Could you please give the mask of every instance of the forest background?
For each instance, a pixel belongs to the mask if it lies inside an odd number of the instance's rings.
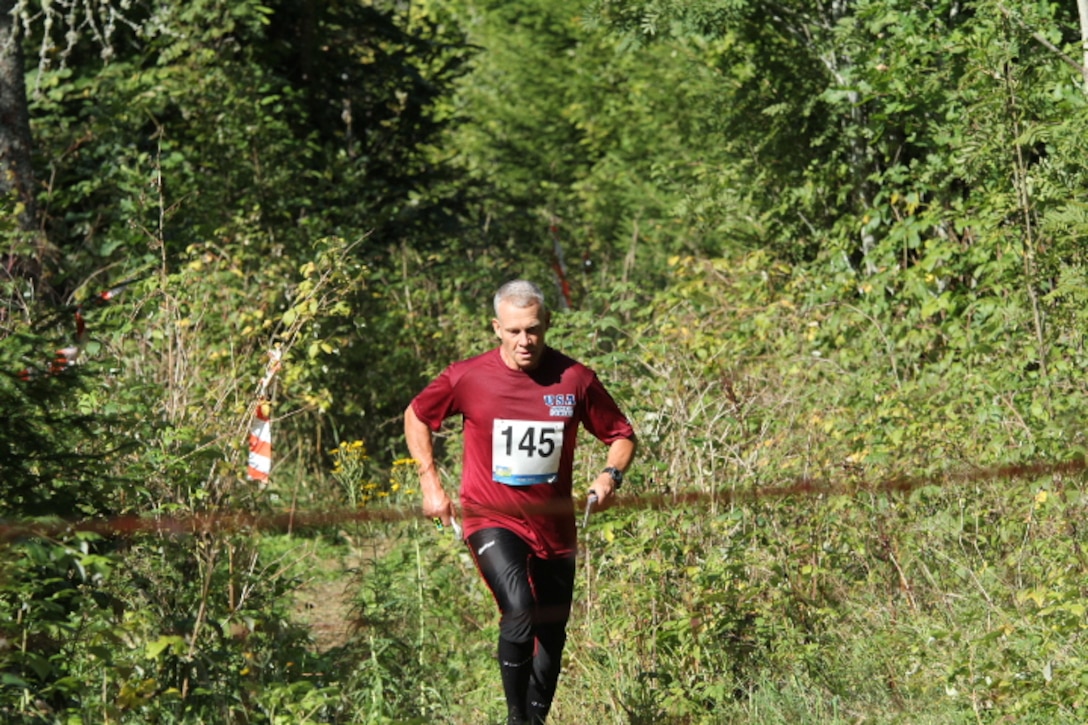
[[[3,0],[0,4],[0,233],[3,237],[0,309],[0,718],[11,723],[481,723],[501,720],[493,604],[454,537],[421,521],[399,417],[413,394],[448,362],[488,348],[491,293],[515,275],[541,281],[557,314],[548,342],[593,366],[629,413],[643,443],[619,508],[593,517],[584,537],[573,621],[555,723],[1082,722],[1088,719],[1083,525],[1088,205],[1087,10],[1068,2],[912,0],[515,0],[495,1]],[[273,350],[283,358],[270,387],[275,464],[265,485],[246,478],[246,436]],[[454,426],[441,435],[444,476],[456,486],[458,442]],[[578,465],[587,482],[600,464],[601,450],[586,442]]]

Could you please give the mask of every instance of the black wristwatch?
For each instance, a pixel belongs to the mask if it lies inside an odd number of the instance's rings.
[[[614,489],[617,490],[621,487],[624,479],[624,473],[617,468],[609,466],[602,471],[609,474],[614,484]]]

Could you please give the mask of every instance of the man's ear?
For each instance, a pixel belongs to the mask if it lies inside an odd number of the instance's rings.
[[[493,318],[491,322],[492,322],[492,327],[495,335],[501,339],[501,331],[500,324],[497,318]]]

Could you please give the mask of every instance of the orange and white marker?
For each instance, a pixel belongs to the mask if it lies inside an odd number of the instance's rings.
[[[250,429],[249,438],[249,452],[247,474],[251,480],[262,481],[267,481],[270,473],[272,458],[272,445],[270,420],[271,404],[267,401],[259,401],[256,407],[253,422]]]
[[[269,478],[272,460],[271,403],[266,396],[268,388],[281,365],[281,349],[275,348],[269,351],[270,360],[258,389],[258,399],[249,433],[249,453],[247,475],[252,480],[264,482]]]

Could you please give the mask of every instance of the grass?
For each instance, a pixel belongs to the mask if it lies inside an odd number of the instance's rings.
[[[808,497],[750,503],[717,512],[618,509],[597,517],[585,541],[563,675],[553,713],[555,723],[949,723],[1023,721],[1076,722],[1085,716],[1080,689],[1087,676],[1081,594],[1086,581],[1077,543],[1067,535],[1083,513],[1082,481],[1069,481],[1040,502],[1039,489],[1054,488],[1054,481],[999,481],[933,488],[913,495]],[[422,524],[393,523],[373,533],[381,543],[314,544],[329,561],[345,562],[367,545],[372,556],[369,568],[329,567],[311,581],[337,587],[343,598],[316,596],[322,589],[301,589],[315,604],[311,622],[363,613],[362,628],[354,633],[357,657],[372,656],[389,679],[380,686],[384,698],[400,680],[415,689],[389,711],[390,722],[424,716],[437,723],[479,723],[502,717],[501,689],[493,659],[497,614],[460,544]],[[373,669],[365,679],[344,682],[359,697],[377,687]],[[385,661],[380,653],[400,653]]]

